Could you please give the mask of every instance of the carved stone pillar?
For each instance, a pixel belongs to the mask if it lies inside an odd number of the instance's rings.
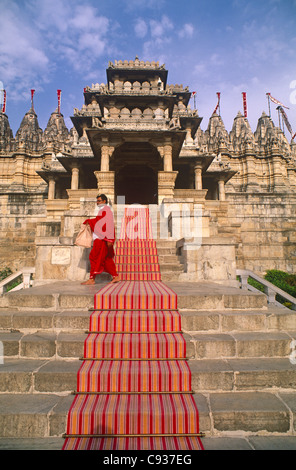
[[[115,172],[113,171],[95,171],[94,173],[97,179],[97,185],[99,192],[104,194],[110,199],[113,204],[114,202],[115,193],[114,186],[114,182]]]
[[[25,156],[22,154],[17,154],[15,157],[15,170],[13,178],[13,183],[16,184],[20,185],[24,185],[24,164]]]
[[[201,165],[197,164],[194,168],[195,178],[195,189],[198,190],[202,190],[202,169]]]
[[[55,180],[53,176],[49,176],[48,194],[48,200],[51,200],[55,199]]]
[[[107,145],[103,145],[101,148],[101,171],[105,171],[103,172],[109,171],[109,165],[110,147]]]
[[[247,179],[247,191],[249,192],[254,191],[258,191],[259,187],[256,172],[256,164],[255,157],[252,155],[247,155],[246,158]]]
[[[179,171],[159,171],[158,174],[158,201],[160,205],[162,201],[165,198],[171,198],[174,196],[174,192],[175,182],[178,172]]]
[[[185,145],[194,145],[194,143],[191,133],[191,127],[186,127],[186,132]]]
[[[274,191],[279,192],[285,192],[287,191],[287,187],[285,183],[285,177],[287,177],[287,172],[286,168],[283,164],[282,161],[282,157],[279,155],[273,155],[272,158],[272,171],[273,187]],[[282,173],[285,172],[285,174]]]
[[[71,188],[73,190],[77,190],[79,187],[79,169],[77,167],[73,167],[75,168],[72,168]]]
[[[163,148],[163,153],[164,167],[164,171],[167,172],[171,171],[173,170],[172,159],[172,145],[170,144],[165,144]]]
[[[219,200],[221,201],[225,201],[225,185],[224,180],[219,180],[218,182],[219,196]]]

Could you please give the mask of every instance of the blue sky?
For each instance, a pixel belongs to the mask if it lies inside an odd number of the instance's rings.
[[[169,84],[182,84],[197,92],[196,101],[199,115],[203,117],[201,127],[204,131],[217,102],[216,92],[221,92],[221,113],[226,129],[230,131],[238,111],[243,112],[242,91],[247,93],[248,117],[253,133],[263,111],[268,112],[266,91],[290,108],[286,112],[293,129],[296,133],[296,0],[85,0],[0,0],[1,31],[0,36],[0,80],[7,92],[7,105],[6,110],[14,135],[24,115],[30,109],[30,89],[35,89],[34,104],[40,127],[45,129],[50,115],[57,108],[57,88],[62,90],[61,109],[68,129],[72,127],[71,117],[74,107],[81,108],[83,101],[83,88],[94,83],[106,83],[106,70],[109,60],[134,59],[136,55],[142,60],[156,60],[167,67]],[[277,106],[272,104],[272,118],[278,126]]]

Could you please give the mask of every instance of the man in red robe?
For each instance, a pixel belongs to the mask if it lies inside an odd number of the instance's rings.
[[[93,245],[89,256],[90,264],[90,278],[81,284],[87,285],[91,285],[95,284],[95,276],[105,271],[112,275],[112,283],[120,281],[114,261],[114,250],[113,246],[115,241],[115,231],[113,214],[110,208],[107,204],[107,197],[103,194],[97,196],[97,205],[99,208],[98,216],[92,219],[88,219],[83,222],[85,224],[89,224],[93,233]]]

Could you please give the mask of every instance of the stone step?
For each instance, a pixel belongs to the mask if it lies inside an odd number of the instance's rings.
[[[288,309],[276,308],[269,308],[265,310],[251,310],[247,311],[239,310],[230,311],[226,310],[210,311],[201,311],[180,309],[182,330],[185,332],[210,332],[219,333],[237,331],[243,332],[246,331],[283,331],[296,330],[296,316],[294,312]],[[6,308],[0,310],[0,330],[9,330],[30,331],[45,330],[50,329],[67,331],[78,330],[87,330],[89,327],[89,321],[92,311],[74,310],[63,310],[59,311],[51,310],[46,311],[38,310],[18,310]]]
[[[201,393],[249,391],[267,391],[280,392],[285,391],[294,392],[296,387],[296,366],[290,362],[289,358],[273,358],[235,359],[216,359],[188,360],[192,375],[192,390],[196,393]],[[73,360],[64,359],[58,360],[49,360],[38,358],[34,359],[22,358],[6,358],[0,369],[0,394],[5,393],[43,393],[66,394],[77,390],[77,373],[83,362],[77,359]]]
[[[204,392],[211,392],[264,391],[288,391],[295,392],[296,384],[296,365],[292,364],[289,358],[255,358],[249,359],[241,358],[235,359],[215,359],[189,360],[188,363],[192,373],[192,389],[195,393]]]
[[[241,432],[245,435],[268,434],[295,436],[296,420],[295,366],[290,360],[292,339],[296,337],[295,319],[292,311],[267,308],[266,296],[210,283],[179,283],[170,282],[169,286],[177,293],[190,367],[192,371],[192,386],[199,411],[200,429],[208,436],[226,436]],[[77,359],[83,355],[83,348],[89,321],[94,295],[106,282],[86,287],[76,283],[66,282],[48,286],[42,286],[7,294],[0,298],[0,325],[5,357],[0,366],[0,449],[2,439],[13,438],[54,438],[65,433],[67,414],[74,398],[69,392],[76,389],[77,372],[82,363]]]
[[[28,451],[36,450],[40,451],[45,450],[49,451],[50,450],[61,450],[64,440],[62,437],[56,437],[34,438],[17,438],[11,437],[13,438],[0,438],[0,449],[3,450],[30,450]],[[215,440],[214,447],[215,447],[216,442]],[[290,439],[289,438],[282,438],[284,439]]]
[[[247,311],[241,310],[237,310],[229,311],[225,310],[211,311],[201,311],[182,309],[178,309],[181,316],[182,331],[190,332],[188,331],[202,332],[207,331],[208,332],[255,331],[279,331],[296,330],[296,316],[294,311],[285,308],[275,307],[269,307],[265,310],[258,310],[256,309]]]
[[[67,414],[73,400],[73,395],[64,395],[42,393],[38,394],[23,394],[0,394],[0,437],[29,438],[40,437],[62,436],[66,429],[66,424]]]
[[[4,308],[39,310],[43,308],[46,310],[62,310],[66,309],[70,310],[74,309],[76,310],[80,309],[85,311],[93,307],[94,302],[94,298],[92,294],[70,294],[44,295],[32,295],[28,292],[24,293],[11,292],[1,298],[0,302]],[[224,295],[214,294],[210,296],[206,294],[178,295],[178,307],[180,308],[205,310],[207,308],[211,310],[231,308],[232,309],[239,308],[243,309],[262,308],[266,306],[266,298],[264,295],[256,294],[243,293],[239,295]]]
[[[87,310],[64,310],[60,311],[50,310],[22,310],[2,309],[0,312],[0,330],[34,331],[50,329],[68,331],[79,330],[83,331],[88,329],[90,316],[92,312]]]
[[[166,253],[162,254],[158,254],[158,261],[160,265],[163,263],[171,263],[180,264],[178,256],[174,254],[169,254]]]
[[[292,435],[274,435],[274,434],[262,436],[258,435],[246,435],[243,433],[239,434],[235,433],[233,436],[231,435],[216,437],[215,436],[205,437],[201,439],[205,450],[210,451],[214,450],[219,451],[225,450],[232,451],[247,450],[272,451],[276,450],[281,451],[289,451],[296,450],[296,437]],[[46,438],[0,438],[0,450],[60,450],[65,440],[61,437],[48,437]],[[198,452],[195,458],[196,462],[201,460]],[[111,458],[107,450],[106,454],[102,454],[102,460],[104,455]],[[76,454],[73,454],[73,459],[77,459]],[[66,458],[69,459],[68,453]],[[193,459],[190,461],[193,463]]]
[[[253,434],[276,433],[282,435],[295,435],[296,401],[296,392],[286,392],[275,393],[267,392],[224,392],[205,394],[200,393],[193,395],[199,410],[200,431],[206,432],[206,436],[215,436],[231,434],[235,432],[242,432],[246,434]],[[6,394],[0,394],[0,438],[36,438],[61,436],[65,431],[68,411],[73,401],[73,395],[64,396],[56,394]]]
[[[170,263],[167,262],[160,264],[160,271],[161,273],[168,272],[176,272],[174,271],[180,272],[184,272],[184,266],[179,263]]]
[[[233,333],[221,333],[213,334],[207,333],[185,334],[184,337],[186,341],[187,349],[187,357],[191,359],[210,359],[233,358],[244,358],[275,357],[282,358],[291,356],[291,345],[294,337],[287,332],[235,332]]]
[[[200,429],[208,435],[224,435],[236,433],[269,435],[273,433],[289,435],[295,435],[296,425],[295,426],[296,410],[296,392],[288,392],[275,393],[265,392],[237,392],[213,393],[205,395],[201,394],[195,394],[195,400],[199,410]]]
[[[6,358],[0,368],[0,397],[2,393],[29,393],[33,394],[40,393],[48,393],[67,394],[71,393],[77,389],[77,373],[82,363],[80,360],[62,360],[30,359],[26,358],[16,359]]]
[[[47,285],[30,288],[15,292],[10,292],[0,297],[0,311],[9,308],[16,310],[54,310],[58,311],[65,310],[82,310],[86,311],[94,305],[94,296],[100,289],[106,285],[106,282],[99,282],[93,286],[84,286],[77,282],[64,281]],[[242,309],[246,310],[251,309],[267,309],[267,304],[266,296],[261,293],[256,293],[232,287],[227,287],[213,283],[202,282],[198,283],[186,282],[178,282],[171,279],[167,284],[170,288],[174,290],[178,296],[178,308],[182,309],[203,311],[208,310]],[[169,272],[168,277],[173,273]]]
[[[9,332],[3,331],[0,332],[0,340],[3,346],[3,350],[4,362],[8,357],[13,358],[49,358],[47,359],[56,358],[78,358],[83,356],[83,347],[86,336],[85,332],[80,331],[70,332],[68,331],[40,330],[33,333],[26,333],[18,331],[13,331]]]
[[[182,271],[178,271],[170,272],[169,271],[165,272],[161,271],[161,278],[163,282],[175,282],[179,281],[180,277],[181,273],[182,275],[183,269]]]
[[[176,249],[176,240],[158,239],[156,241],[156,245],[157,249]]]
[[[161,246],[157,246],[157,253],[159,257],[162,256],[177,256],[176,253],[176,247],[169,247]]]
[[[296,338],[296,333],[282,332],[250,332],[217,333],[185,333],[184,338],[186,342],[186,356],[190,359],[246,358],[263,357],[290,357],[292,349],[291,350],[292,341]],[[87,336],[85,332],[78,330],[73,332],[69,331],[41,330],[32,333],[17,331],[3,331],[0,332],[0,340],[3,346],[3,354],[4,358],[8,357],[23,358],[76,358],[83,357],[83,347]]]

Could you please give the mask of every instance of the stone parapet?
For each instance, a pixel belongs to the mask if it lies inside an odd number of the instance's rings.
[[[176,245],[180,256],[180,260],[184,265],[184,271],[179,278],[180,281],[210,281],[230,286],[237,287],[238,283],[236,279],[236,264],[235,241],[224,237],[202,237],[199,241],[191,242],[187,242],[183,239],[179,240]]]

